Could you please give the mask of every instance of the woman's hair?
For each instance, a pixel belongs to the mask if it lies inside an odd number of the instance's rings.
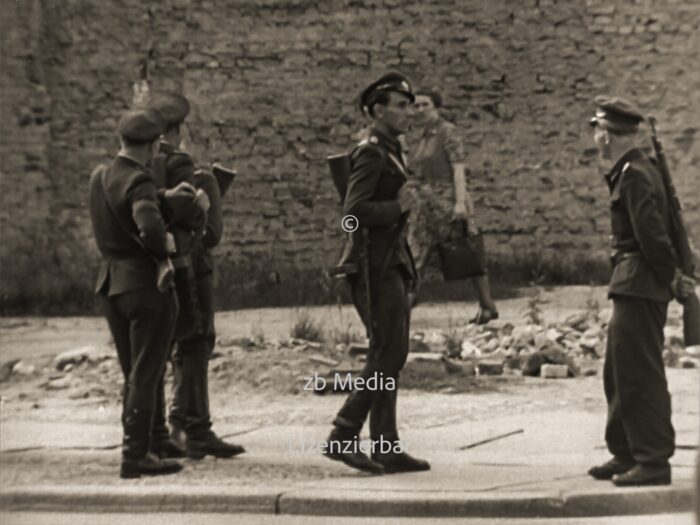
[[[443,101],[441,94],[436,90],[428,90],[420,91],[420,90],[416,92],[416,96],[426,96],[430,98],[435,108],[441,108]]]

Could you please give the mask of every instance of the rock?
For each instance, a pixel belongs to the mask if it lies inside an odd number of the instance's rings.
[[[693,345],[685,348],[685,351],[689,356],[693,356],[700,357],[700,345]]]
[[[561,348],[553,347],[549,347],[542,351],[541,353],[545,359],[545,363],[552,364],[566,364],[568,356],[565,351]]]
[[[478,363],[477,370],[479,375],[502,375],[504,371],[504,363],[496,361],[483,361]]]
[[[568,369],[567,365],[559,364],[543,364],[541,367],[541,372],[540,374],[542,378],[566,378],[568,375]]]
[[[549,328],[545,334],[545,338],[549,341],[555,343],[561,343],[564,338],[564,333],[559,330],[555,328]]]
[[[598,371],[597,368],[591,367],[587,367],[583,369],[582,374],[583,376],[587,377],[597,375]]]
[[[497,338],[493,338],[482,346],[481,348],[482,352],[487,353],[491,353],[495,351],[500,347],[500,343],[498,339]]]
[[[507,356],[507,357],[503,365],[513,370],[518,370],[522,368],[523,364],[523,360],[520,356],[516,355]]]
[[[54,365],[57,370],[62,370],[68,365],[77,365],[87,360],[88,362],[97,363],[112,357],[113,353],[112,351],[108,351],[101,347],[89,346],[85,346],[59,354],[54,360]]]
[[[686,369],[690,369],[699,368],[700,363],[700,359],[696,359],[691,357],[681,357],[678,363],[680,367]]]
[[[255,342],[251,338],[245,337],[239,338],[219,338],[217,344],[222,347],[238,346],[242,348],[249,348],[255,346]]]
[[[12,376],[13,367],[21,360],[17,359],[13,359],[5,362],[0,365],[0,382],[4,382]]]
[[[422,340],[417,340],[411,339],[413,340],[409,340],[409,353],[422,353],[431,352],[432,350],[430,346]]]
[[[534,345],[538,350],[542,350],[550,346],[552,342],[547,338],[547,334],[543,332],[539,332],[534,335]]]
[[[564,324],[580,332],[583,332],[589,328],[588,314],[585,312],[581,312],[579,313],[573,314],[564,320]]]
[[[36,368],[34,365],[26,364],[19,360],[12,368],[12,373],[19,375],[31,375],[36,372]]]
[[[465,339],[461,345],[461,350],[460,357],[463,359],[469,359],[479,357],[481,353],[480,349],[474,344],[470,341]]]
[[[522,367],[522,374],[525,376],[529,376],[536,377],[540,375],[541,368],[545,363],[545,359],[543,355],[539,352],[535,352],[527,356]]]
[[[348,348],[348,356],[355,357],[361,355],[367,355],[369,351],[369,346],[367,344],[351,343]]]
[[[463,375],[474,375],[475,370],[474,366],[462,362],[458,362],[447,358],[443,358],[442,362],[448,374]]]
[[[338,361],[319,355],[311,355],[308,359],[313,363],[327,366],[334,367],[340,363]]]
[[[47,390],[60,390],[69,388],[72,384],[72,378],[68,376],[58,379],[50,380],[45,386]]]
[[[500,342],[500,346],[503,348],[510,348],[512,345],[513,347],[514,339],[512,336],[508,335],[508,336],[503,337]]]
[[[522,326],[516,326],[512,332],[512,336],[514,339],[516,345],[527,345],[534,344],[535,340],[535,335],[537,331],[537,325],[524,325]]]
[[[421,353],[413,353],[408,356],[407,362],[424,362],[428,361],[431,362],[440,362],[445,358],[440,354],[432,352],[423,352]]]

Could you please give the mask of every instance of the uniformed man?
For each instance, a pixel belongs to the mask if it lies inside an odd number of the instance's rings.
[[[349,396],[333,422],[334,426],[327,443],[326,455],[332,459],[340,460],[352,467],[373,473],[428,470],[429,464],[406,453],[399,439],[396,421],[396,402],[399,374],[407,359],[410,310],[407,295],[410,284],[416,278],[413,260],[403,230],[398,230],[402,218],[416,203],[413,193],[406,185],[407,174],[398,137],[406,129],[409,112],[414,96],[408,81],[400,74],[392,73],[382,77],[364,90],[360,101],[361,109],[373,122],[367,138],[354,150],[351,159],[352,168],[344,204],[344,214],[356,217],[360,227],[350,236],[340,263],[361,265],[362,229],[368,230],[369,276],[360,271],[349,276],[354,304],[373,341],[366,363],[355,389]],[[371,460],[359,444],[359,433],[369,414],[370,420]],[[370,298],[366,293],[366,280],[370,277]],[[368,317],[367,304],[373,317]]]
[[[116,347],[125,382],[122,420],[124,432],[121,471],[122,478],[175,473],[183,468],[175,461],[161,459],[149,452],[157,386],[164,370],[177,314],[177,299],[173,288],[159,280],[159,262],[167,261],[169,256],[166,228],[160,210],[154,181],[148,168],[158,148],[158,140],[165,126],[160,114],[147,109],[127,112],[119,121],[118,128],[122,149],[109,166],[99,166],[90,178],[90,204],[91,220],[97,246],[103,258],[99,270],[96,291],[106,299],[106,316]]]
[[[436,91],[425,91],[416,93],[415,110],[423,127],[420,140],[412,159],[412,166],[419,181],[419,209],[412,214],[408,236],[409,243],[416,260],[416,268],[421,279],[436,245],[447,240],[455,229],[466,223],[469,235],[476,235],[479,231],[476,221],[473,203],[467,187],[465,172],[465,150],[455,125],[445,120],[439,113],[443,102],[441,94]],[[474,289],[478,295],[479,309],[469,323],[485,324],[499,316],[496,305],[491,295],[488,277],[485,273],[471,278]]]
[[[597,110],[591,124],[594,128],[594,139],[602,159],[612,166],[606,178],[610,192],[610,204],[612,228],[612,261],[614,268],[609,287],[609,296],[613,302],[613,313],[609,324],[604,372],[604,386],[608,407],[608,417],[605,435],[608,448],[614,457],[605,464],[589,469],[589,474],[597,479],[611,479],[616,486],[671,484],[670,458],[674,452],[674,431],[671,421],[671,401],[666,380],[662,355],[668,303],[675,296],[686,293],[687,284],[678,270],[670,236],[671,220],[669,202],[660,173],[654,161],[636,146],[638,128],[643,116],[633,104],[623,98],[600,96],[595,99]]]
[[[153,97],[149,107],[159,112],[167,123],[160,146],[160,153],[154,161],[156,174],[166,188],[182,187],[185,183],[192,188],[193,200],[167,204],[169,223],[176,234],[178,253],[174,261],[176,268],[176,283],[182,311],[176,323],[175,338],[176,345],[172,356],[173,374],[173,402],[169,413],[170,439],[165,422],[164,396],[162,387],[154,429],[161,457],[179,457],[183,455],[198,459],[208,455],[227,458],[245,452],[241,446],[224,442],[213,432],[208,399],[208,362],[215,345],[213,298],[213,259],[210,250],[220,242],[223,227],[220,190],[215,177],[206,171],[196,170],[190,156],[179,149],[182,139],[181,129],[190,111],[190,104],[184,96],[174,93],[160,93]],[[184,278],[178,281],[178,268]]]

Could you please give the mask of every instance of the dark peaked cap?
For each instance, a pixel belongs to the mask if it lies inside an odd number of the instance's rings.
[[[369,109],[374,99],[378,93],[385,92],[398,92],[407,95],[413,103],[415,99],[410,83],[406,77],[399,73],[388,73],[377,80],[364,89],[360,96],[360,108],[363,114],[369,115]]]
[[[134,142],[151,142],[158,138],[165,130],[166,127],[165,122],[159,113],[150,109],[140,109],[129,111],[122,116],[118,124],[118,134]]]
[[[621,132],[635,132],[638,128],[639,123],[645,119],[640,110],[631,102],[623,98],[600,95],[594,99],[596,106],[596,116],[590,120],[591,126],[600,126],[604,129]]]
[[[165,121],[167,126],[173,126],[182,123],[188,115],[190,111],[190,105],[187,99],[182,95],[171,92],[165,92],[161,93],[156,93],[148,104],[149,108],[158,111],[162,116]]]

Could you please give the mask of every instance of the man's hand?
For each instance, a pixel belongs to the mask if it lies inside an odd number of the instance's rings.
[[[190,183],[183,181],[175,187],[165,191],[165,199],[171,199],[187,197],[194,199],[197,191]]]
[[[671,286],[673,295],[677,300],[681,301],[695,292],[695,280],[692,278],[685,275],[679,270],[677,270]]]
[[[211,205],[210,199],[206,193],[202,189],[198,189],[196,192],[196,196],[195,198],[198,206],[206,213],[209,209]]]
[[[401,208],[401,212],[407,212],[418,207],[418,201],[412,184],[408,183],[400,188],[397,196],[397,200]]]

